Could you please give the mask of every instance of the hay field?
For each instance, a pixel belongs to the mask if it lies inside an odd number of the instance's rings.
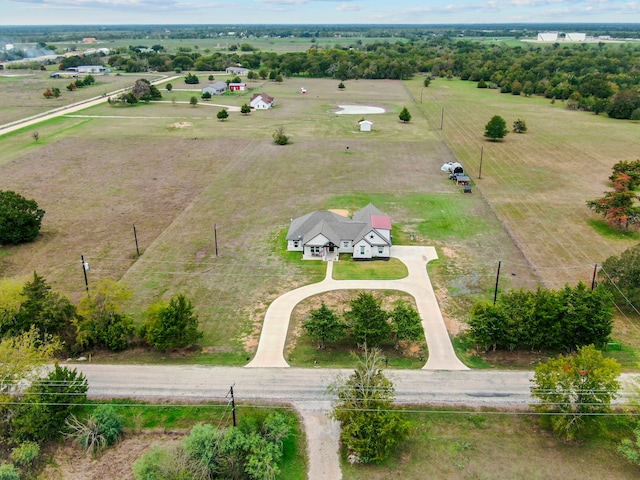
[[[585,201],[601,197],[609,188],[608,179],[613,165],[620,160],[638,159],[639,124],[566,109],[562,101],[551,104],[549,99],[531,98],[501,94],[496,90],[478,89],[473,82],[439,79],[423,90],[419,78],[408,83],[416,99],[423,93],[423,110],[430,120],[431,128],[438,131],[470,171],[477,186],[509,231],[537,273],[548,287],[558,288],[568,282],[573,284],[579,279],[590,282],[593,266],[637,243],[640,238],[636,235],[601,234],[594,226],[601,220],[586,207]],[[493,115],[501,115],[506,121],[509,129],[517,118],[525,120],[529,131],[525,134],[509,133],[501,143],[484,140],[484,127]],[[481,147],[483,151],[482,179],[478,179]],[[445,111],[443,130],[439,131],[442,107]]]
[[[252,353],[266,306],[276,296],[315,277],[318,267],[290,263],[280,253],[284,246],[281,239],[290,219],[319,208],[359,208],[371,200],[393,217],[399,242],[416,232],[416,244],[438,245],[445,259],[437,267],[443,287],[450,282],[456,290],[478,287],[492,276],[498,254],[524,266],[525,262],[480,195],[463,195],[438,168],[445,161],[454,160],[448,149],[413,106],[403,83],[391,81],[353,81],[341,92],[335,80],[293,80],[261,88],[276,98],[277,108],[244,116],[234,112],[224,123],[215,119],[215,107],[165,103],[118,109],[102,105],[37,126],[41,139],[35,144],[28,128],[2,138],[11,155],[0,163],[0,189],[14,189],[36,200],[46,210],[41,237],[36,243],[4,250],[0,275],[28,274],[35,269],[61,291],[77,300],[84,290],[80,254],[90,263],[89,284],[103,278],[123,279],[136,291],[133,311],[140,322],[145,308],[154,301],[183,291],[193,299],[206,333],[204,343],[213,355],[232,355],[239,364]],[[333,114],[336,106],[346,103],[382,106],[388,113],[370,116],[375,130],[367,134],[357,131],[358,116]],[[440,234],[443,229],[472,223],[481,217],[483,229],[461,230],[457,238]],[[286,146],[273,145],[271,136],[277,126],[284,126],[293,143]],[[400,122],[397,115],[405,104],[415,113],[409,125]],[[143,256],[136,259],[132,225],[136,225]],[[525,270],[513,282],[532,280]],[[215,256],[214,223],[218,237],[219,257]],[[299,94],[303,85],[309,94]]]

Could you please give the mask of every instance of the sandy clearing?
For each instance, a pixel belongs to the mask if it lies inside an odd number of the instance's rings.
[[[385,113],[385,109],[380,107],[369,106],[357,105],[339,105],[340,110],[334,112],[339,115],[348,114],[380,114]]]

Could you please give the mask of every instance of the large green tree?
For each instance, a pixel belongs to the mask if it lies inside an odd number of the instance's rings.
[[[412,117],[409,111],[405,106],[400,113],[399,115],[399,119],[404,123],[406,123],[410,121]]]
[[[609,291],[618,307],[626,311],[632,312],[636,306],[640,305],[640,244],[627,249],[619,255],[608,257],[602,265],[598,274],[598,281]]]
[[[505,120],[500,116],[497,115],[492,117],[485,127],[485,131],[484,136],[494,141],[504,138],[507,135],[508,131]]]
[[[326,343],[336,341],[343,337],[345,332],[345,325],[341,322],[340,317],[323,302],[319,308],[311,311],[308,318],[303,324],[303,328],[308,335],[318,342],[318,346],[322,349],[326,348]]]
[[[0,437],[8,437],[10,430],[10,423],[13,417],[13,410],[10,405],[19,393],[23,385],[30,384],[37,379],[41,371],[41,367],[46,364],[60,347],[59,343],[50,337],[42,338],[38,331],[34,328],[29,331],[17,336],[0,339]]]
[[[595,415],[609,412],[611,401],[616,398],[620,387],[618,377],[621,371],[621,365],[614,359],[606,358],[592,345],[579,348],[576,354],[567,356],[561,355],[539,365],[532,380],[531,395],[540,401],[533,405],[536,411],[546,414],[543,418],[559,436],[569,440],[576,438],[587,421]]]
[[[382,341],[387,340],[390,336],[391,330],[391,326],[388,321],[390,315],[381,306],[381,301],[372,294],[367,292],[360,292],[358,296],[350,301],[350,310],[345,312],[345,318],[351,329],[351,334],[357,343],[366,347],[377,347]]]
[[[151,346],[164,350],[188,347],[197,342],[202,336],[202,332],[198,330],[199,322],[198,317],[195,313],[193,303],[182,294],[178,294],[171,299],[167,305],[161,302],[149,307],[145,327],[145,338]]]
[[[390,312],[390,316],[392,323],[392,330],[395,340],[395,348],[399,348],[399,340],[407,340],[416,341],[424,339],[424,331],[420,316],[416,310],[407,301],[399,300],[395,305],[394,309]]]
[[[74,322],[76,318],[76,308],[67,297],[53,291],[50,286],[43,277],[34,272],[33,279],[25,284],[21,294],[21,300],[20,305],[13,317],[6,317],[0,327],[0,336],[9,335],[17,335],[29,331],[33,326],[37,329],[41,336],[54,335],[64,341],[67,346],[72,346],[75,342],[75,329]]]
[[[60,367],[57,363],[53,368],[44,378],[36,380],[31,386],[24,391],[21,403],[16,409],[13,416],[12,429],[13,436],[22,440],[34,440],[40,442],[58,437],[64,428],[66,419],[76,410],[78,405],[86,403],[86,395],[88,388],[88,383],[86,377],[75,369]]]
[[[133,338],[134,330],[133,320],[125,311],[126,306],[132,297],[133,291],[125,285],[110,279],[104,279],[97,282],[92,289],[91,294],[87,293],[82,297],[78,306],[78,317],[76,321],[77,333],[76,339],[78,346],[86,349],[94,347],[105,348],[114,351],[121,351],[127,348]]]
[[[341,442],[351,459],[363,463],[379,463],[389,456],[408,435],[408,425],[400,412],[393,410],[392,403],[395,397],[393,384],[383,373],[383,358],[379,349],[365,350],[364,357],[360,359],[353,374],[347,380],[339,380],[329,387],[329,391],[337,395],[337,400],[332,411],[332,417],[341,423]]]
[[[16,244],[33,241],[37,236],[40,230],[42,221],[45,211],[39,208],[35,200],[28,200],[16,192],[8,190],[6,191],[0,190],[0,245],[5,244]]]

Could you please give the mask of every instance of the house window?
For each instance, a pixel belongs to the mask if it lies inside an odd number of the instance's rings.
[[[365,246],[361,246],[360,249],[360,254],[363,255],[365,254]]]
[[[293,243],[293,247],[296,248],[300,247],[299,246],[299,241],[294,241]]]
[[[370,239],[373,239],[374,237],[374,236],[372,233],[370,236]]]
[[[383,254],[384,248],[380,246],[378,248],[378,254]]]
[[[311,254],[315,256],[319,256],[320,255],[321,247],[319,246],[311,246],[310,248]]]
[[[349,246],[349,242],[348,241],[344,241],[343,243],[343,247],[346,248],[350,247]]]

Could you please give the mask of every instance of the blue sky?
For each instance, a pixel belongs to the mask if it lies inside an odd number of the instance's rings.
[[[601,23],[640,23],[640,0],[402,0],[397,2],[386,0],[141,0],[0,0],[0,25],[131,24],[339,24],[343,23],[368,24],[440,24],[463,23],[569,23],[578,22]]]

